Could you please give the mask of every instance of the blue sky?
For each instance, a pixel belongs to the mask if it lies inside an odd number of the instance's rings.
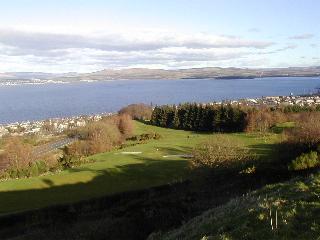
[[[0,72],[12,71],[87,72],[110,68],[147,67],[168,69],[211,66],[226,67],[276,67],[320,65],[320,1],[310,0],[203,0],[119,0],[115,1],[89,0],[19,0],[11,0],[1,3],[0,16],[0,56],[2,60]]]

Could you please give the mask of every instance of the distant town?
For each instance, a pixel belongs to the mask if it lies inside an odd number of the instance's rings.
[[[309,106],[316,105],[320,104],[320,94],[300,95],[295,96],[293,94],[289,96],[270,96],[259,98],[251,98],[236,100],[228,101],[224,101],[224,102],[228,102],[232,104],[249,105],[247,106],[261,105],[274,106],[283,105],[281,106],[290,105]]]
[[[61,133],[66,130],[72,129],[78,127],[82,127],[89,123],[89,122],[98,121],[107,116],[110,116],[114,113],[100,113],[102,114],[89,115],[77,116],[62,118],[54,118],[45,120],[35,121],[29,121],[19,122],[2,125],[0,125],[0,137],[6,135],[17,136],[21,136],[31,134],[47,135],[50,134],[57,134]]]

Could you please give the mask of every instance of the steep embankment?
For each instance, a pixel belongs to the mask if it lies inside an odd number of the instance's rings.
[[[319,239],[320,235],[320,173],[310,177],[295,179],[284,183],[266,186],[262,189],[242,197],[234,199],[224,205],[212,209],[193,219],[178,229],[165,234],[159,233],[149,237],[149,240],[171,240],[182,239],[186,240],[215,239],[298,239]]]

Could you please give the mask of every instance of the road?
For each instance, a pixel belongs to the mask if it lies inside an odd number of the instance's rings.
[[[57,149],[62,148],[78,140],[78,138],[74,137],[76,138],[66,138],[52,142],[42,145],[38,146],[34,149],[33,154],[37,157],[44,155],[53,151]]]

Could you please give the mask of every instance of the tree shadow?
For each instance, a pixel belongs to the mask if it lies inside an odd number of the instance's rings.
[[[177,146],[175,147],[156,147],[156,150],[163,152],[164,152],[168,155],[173,155],[186,154],[190,154],[192,152],[192,148],[190,147],[181,146]]]
[[[50,187],[53,187],[54,186],[54,182],[52,180],[48,179],[42,179],[42,181]]]
[[[196,181],[183,181],[181,169],[187,168],[188,160],[157,160],[143,156],[136,155],[132,156],[141,163],[130,164],[102,170],[96,170],[89,167],[76,168],[70,169],[70,172],[80,173],[85,170],[97,175],[87,182],[80,182],[73,184],[59,185],[46,181],[47,185],[51,185],[44,189],[4,192],[0,193],[0,202],[6,204],[1,206],[2,213],[15,211],[21,211],[29,207],[35,208],[46,207],[44,208],[0,217],[0,233],[1,239],[11,238],[25,235],[32,239],[145,239],[152,231],[167,230],[176,226],[207,209],[224,203],[233,197],[240,196],[246,192],[262,186],[267,183],[279,181],[288,177],[280,171],[278,175],[268,171],[246,176],[240,175],[235,172],[229,172],[218,175],[207,176]],[[171,183],[163,185],[164,182]]]
[[[275,157],[275,156],[277,152],[276,150],[277,144],[273,144],[269,143],[271,144],[257,144],[249,145],[249,149],[254,153],[260,156],[261,157],[266,158]]]
[[[4,192],[0,192],[0,214],[11,212],[37,208],[87,199],[129,191],[147,188],[164,184],[168,182],[180,181],[184,175],[188,160],[156,160],[151,158],[147,158],[143,156],[133,156],[142,163],[129,164],[106,169],[102,170],[98,170],[87,167],[75,168],[68,169],[69,172],[74,173],[89,172],[89,175],[95,175],[92,179],[86,182],[80,182],[73,184],[68,184],[60,185],[53,180],[44,177],[41,181],[47,186],[42,189],[19,190],[15,190]]]
[[[187,166],[187,160],[156,160],[149,158],[138,156],[133,156],[143,162],[139,163],[125,165],[103,170],[97,170],[89,168],[75,168],[69,169],[70,172],[79,173],[86,171],[97,175],[89,181],[70,184],[58,185],[53,179],[43,178],[42,180],[46,187],[42,189],[16,190],[5,192],[0,192],[0,200],[1,204],[0,209],[0,233],[1,239],[5,239],[5,236],[19,236],[27,232],[31,232],[33,227],[38,228],[42,226],[50,227],[51,225],[70,224],[78,219],[79,215],[86,213],[97,212],[104,210],[116,205],[117,211],[123,208],[120,203],[122,201],[125,205],[138,200],[143,202],[145,198],[140,195],[147,194],[148,196],[154,187],[161,189],[171,188],[171,183],[183,182],[183,171]],[[166,187],[155,187],[163,185]],[[170,183],[168,186],[164,183]]]

